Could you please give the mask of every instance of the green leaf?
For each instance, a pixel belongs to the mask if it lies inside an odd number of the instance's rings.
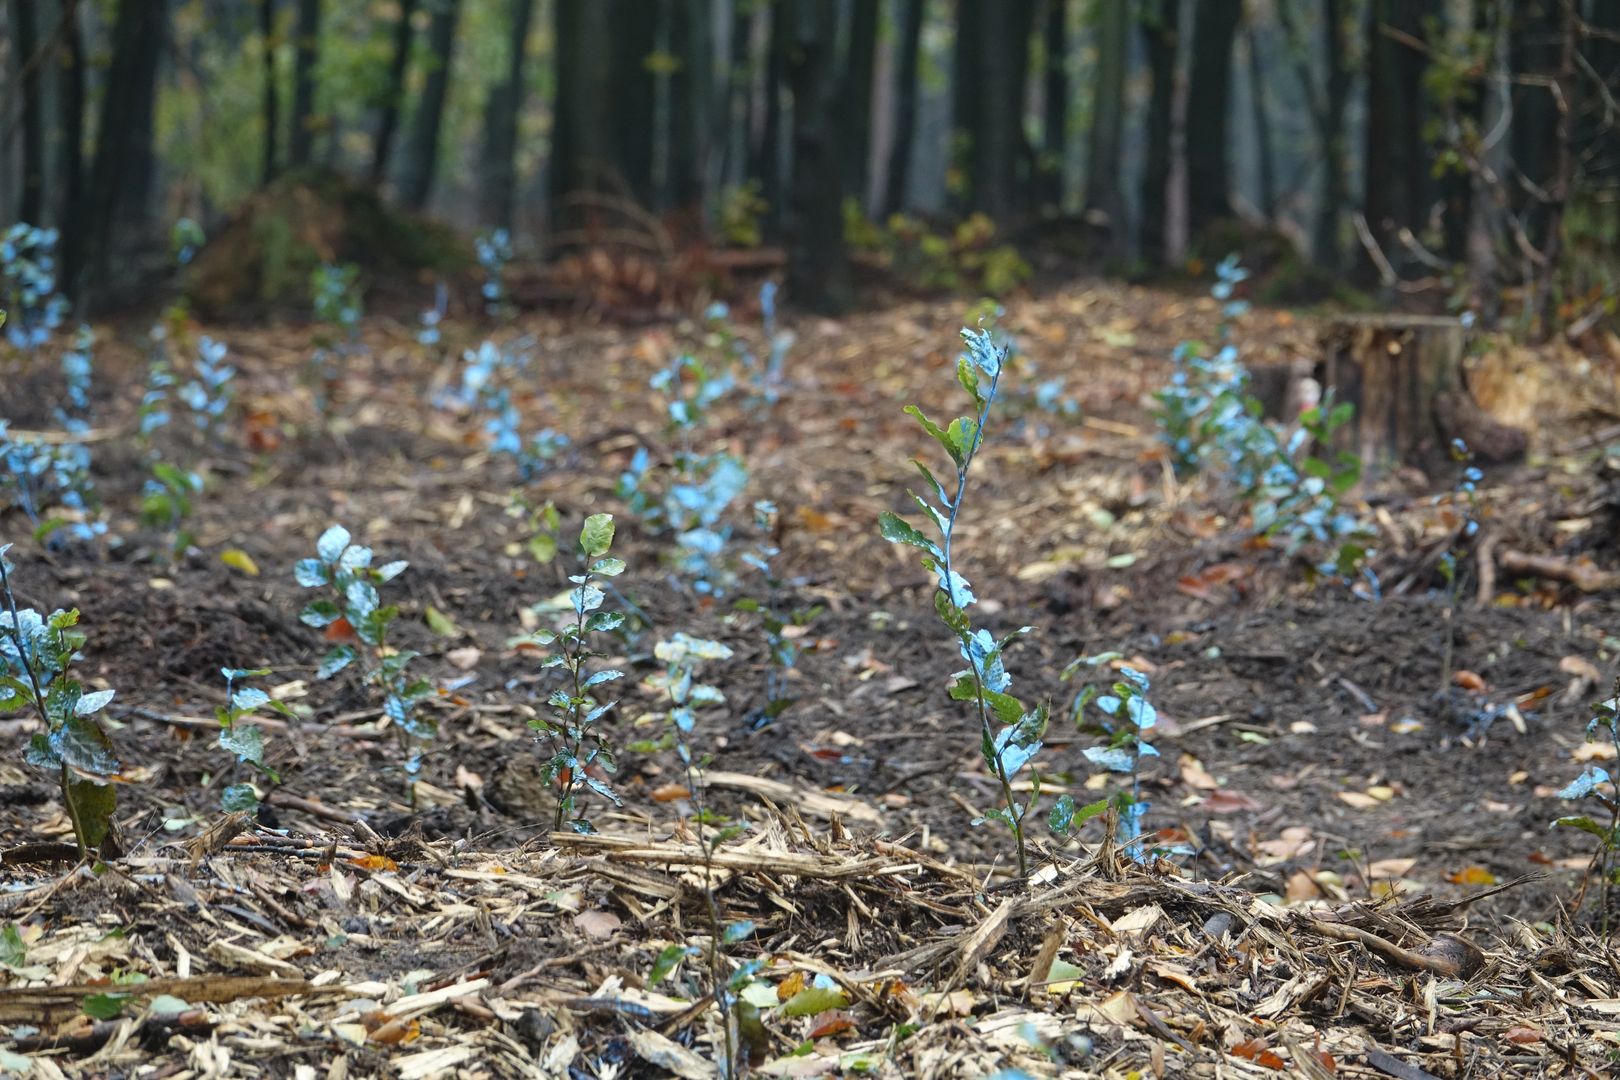
[[[436,607],[430,604],[424,610],[424,620],[429,629],[434,633],[442,637],[455,638],[462,636],[463,631],[454,620]]]
[[[848,998],[841,989],[810,986],[800,991],[779,1007],[781,1015],[787,1017],[800,1017],[813,1016],[832,1009],[844,1008],[848,1003]]]
[[[100,776],[108,776],[118,772],[119,765],[110,740],[95,719],[75,714],[66,718],[60,727],[50,733],[51,748],[60,759],[76,770]]]
[[[589,558],[598,558],[607,554],[614,539],[615,527],[613,516],[609,514],[594,514],[585,519],[579,538],[579,549]]]
[[[120,1015],[132,995],[125,993],[101,993],[87,996],[82,1003],[83,1014],[95,1020],[110,1020]]]
[[[954,441],[951,435],[932,421],[916,405],[907,405],[903,411],[915,417],[924,428],[945,450],[959,469],[964,463],[963,453],[960,445]]]
[[[879,515],[880,530],[883,537],[890,542],[915,547],[938,557],[941,551],[934,542],[904,519],[889,511],[882,511]]]
[[[99,848],[110,830],[116,806],[116,790],[112,784],[98,784],[93,781],[75,778],[70,785],[74,807],[84,832],[83,840],[89,848]]]
[[[1612,836],[1609,830],[1589,817],[1583,816],[1570,816],[1557,818],[1552,822],[1552,826],[1574,828],[1597,837],[1604,842],[1605,847],[1612,849],[1616,846],[1616,837]]]
[[[221,793],[221,805],[225,811],[256,811],[259,805],[259,798],[253,786],[246,783],[228,785]]]
[[[242,723],[221,730],[218,737],[218,745],[227,751],[235,754],[239,762],[246,762],[263,767],[263,732],[257,725]]]
[[[26,963],[26,946],[19,927],[16,923],[7,923],[3,930],[0,930],[0,965],[15,968],[21,968]]]
[[[656,986],[671,974],[682,960],[689,954],[688,948],[677,944],[665,947],[656,957],[648,977],[648,986]]]
[[[949,595],[944,590],[935,590],[935,602],[936,612],[944,623],[952,630],[960,636],[965,635],[971,631],[971,626],[965,612],[950,601]]]

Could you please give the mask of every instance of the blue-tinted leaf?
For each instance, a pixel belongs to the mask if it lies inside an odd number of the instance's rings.
[[[1610,782],[1610,777],[1606,770],[1593,765],[1588,765],[1587,769],[1574,781],[1558,792],[1558,797],[1565,799],[1578,799],[1590,795],[1599,785]]]
[[[327,583],[327,569],[318,559],[300,559],[294,566],[294,576],[297,583],[305,588],[319,587]]]
[[[1090,747],[1083,750],[1085,757],[1094,764],[1107,770],[1120,773],[1130,773],[1134,771],[1136,762],[1136,755],[1128,749],[1109,747]]]
[[[351,536],[348,530],[338,525],[333,525],[318,539],[316,547],[318,557],[324,562],[330,564],[336,563],[350,542]]]
[[[111,701],[115,694],[115,690],[108,689],[83,695],[75,704],[74,711],[79,716],[90,716],[100,711]]]

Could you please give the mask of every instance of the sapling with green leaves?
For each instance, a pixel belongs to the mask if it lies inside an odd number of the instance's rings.
[[[1595,836],[1598,845],[1593,860],[1600,884],[1600,919],[1602,933],[1608,934],[1611,891],[1620,881],[1620,792],[1609,772],[1598,765],[1590,764],[1577,779],[1557,793],[1560,798],[1576,802],[1589,801],[1597,803],[1607,815],[1607,822],[1599,821],[1590,815],[1580,814],[1559,817],[1551,824],[1555,827],[1573,828]],[[1585,733],[1588,741],[1605,736],[1620,757],[1620,677],[1611,688],[1611,699],[1595,704]]]
[[[262,689],[237,685],[248,679],[269,675],[272,669],[221,668],[221,674],[226,682],[226,704],[216,708],[215,715],[221,729],[216,741],[220,747],[236,757],[237,763],[248,765],[274,783],[279,782],[278,773],[265,763],[263,728],[249,721],[262,709],[267,708],[290,720],[296,718],[291,708]],[[221,793],[222,807],[228,811],[256,811],[259,805],[259,795],[251,783],[242,782],[228,785]]]
[[[937,541],[891,511],[880,514],[880,527],[885,540],[921,549],[923,566],[936,576],[935,610],[958,641],[960,654],[970,667],[952,676],[950,697],[973,704],[979,720],[981,756],[1001,790],[1003,804],[973,823],[996,820],[1008,826],[1015,840],[1019,877],[1028,877],[1025,820],[1039,798],[1040,777],[1030,764],[1040,749],[1049,714],[1044,702],[1031,710],[1007,691],[1012,681],[1003,661],[1006,647],[1033,628],[1026,626],[998,640],[989,630],[974,627],[966,609],[976,601],[968,580],[958,571],[954,542],[972,468],[983,443],[983,436],[1007,355],[1007,347],[996,345],[989,330],[962,330],[967,349],[957,362],[957,380],[974,405],[974,414],[957,418],[942,429],[913,404],[905,409],[945,451],[955,469],[954,485],[949,490],[922,461],[913,462],[927,484],[927,495],[912,495],[939,537]],[[1028,767],[1031,775],[1031,795],[1022,801],[1014,792],[1013,780]]]
[[[306,605],[299,617],[306,625],[325,630],[327,638],[336,642],[323,658],[315,674],[318,679],[329,679],[358,661],[363,672],[363,681],[382,696],[384,713],[394,727],[405,757],[408,789],[414,797],[414,781],[420,771],[422,746],[436,736],[436,723],[416,707],[433,692],[429,681],[409,677],[408,666],[419,654],[411,650],[397,650],[388,645],[388,631],[400,612],[396,605],[382,603],[378,587],[392,581],[409,566],[406,561],[394,561],[374,568],[371,548],[351,543],[351,533],[341,526],[333,525],[317,540],[316,557],[299,560],[294,569],[295,580],[305,588],[324,589],[327,593]]]
[[[1130,790],[1079,808],[1068,794],[1060,796],[1049,815],[1049,823],[1055,832],[1069,833],[1089,819],[1106,811],[1111,801],[1118,807],[1117,841],[1139,862],[1147,857],[1141,846],[1142,821],[1151,805],[1140,797],[1140,770],[1143,759],[1160,756],[1157,750],[1143,735],[1157,723],[1157,711],[1149,700],[1150,682],[1147,674],[1127,666],[1118,666],[1119,678],[1106,690],[1088,682],[1076,696],[1071,709],[1071,720],[1082,734],[1102,735],[1105,744],[1086,748],[1083,753],[1089,762],[1109,772],[1130,776]],[[1110,667],[1121,658],[1117,652],[1074,659],[1059,676],[1066,682],[1084,668]],[[1087,716],[1087,709],[1093,705],[1101,716],[1096,721]]]
[[[573,618],[555,630],[544,629],[534,632],[529,640],[551,650],[542,667],[566,672],[566,683],[547,696],[548,712],[529,722],[549,744],[550,754],[542,768],[542,777],[558,791],[553,828],[588,833],[595,831],[585,814],[583,796],[589,791],[617,806],[623,803],[608,783],[592,772],[612,773],[616,768],[612,744],[601,722],[618,702],[598,702],[593,689],[624,677],[621,670],[606,668],[591,671],[592,661],[604,655],[590,647],[592,635],[614,631],[626,621],[622,613],[602,610],[606,594],[601,583],[625,572],[624,562],[609,555],[616,527],[610,514],[595,514],[585,519],[576,546],[585,569],[569,578],[574,587],[568,595]]]
[[[28,763],[56,775],[81,858],[100,850],[112,828],[116,797],[113,781],[121,768],[111,742],[96,717],[115,696],[111,689],[86,693],[71,671],[87,638],[78,628],[79,610],[56,610],[46,618],[33,609],[18,607],[9,576],[14,567],[4,558],[11,545],[0,545],[0,589],[5,605],[0,614],[0,713],[33,709],[42,727],[32,737],[23,757]]]
[[[648,686],[666,695],[664,744],[674,749],[681,763],[694,812],[693,831],[703,855],[704,879],[703,895],[711,931],[706,951],[711,991],[723,1022],[722,1076],[739,1076],[739,1026],[747,1021],[741,1010],[741,993],[763,968],[764,959],[747,960],[728,971],[724,951],[754,934],[754,922],[745,920],[727,923],[722,918],[713,885],[714,855],[720,845],[746,830],[745,824],[717,819],[708,808],[696,773],[707,764],[707,759],[695,753],[692,741],[699,709],[724,704],[725,696],[717,686],[697,681],[703,664],[732,658],[733,650],[723,643],[678,632],[655,646],[654,656],[665,665],[664,670],[645,681]],[[671,966],[692,951],[680,946],[666,947],[654,967]]]

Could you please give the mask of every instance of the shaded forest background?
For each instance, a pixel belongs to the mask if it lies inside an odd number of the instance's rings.
[[[785,270],[791,302],[832,312],[855,301],[851,262],[909,271],[922,284],[1003,293],[1045,266],[1101,268],[1135,276],[1191,268],[1239,250],[1283,302],[1345,295],[1346,286],[1546,332],[1606,320],[1618,291],[1620,3],[1606,0],[490,0],[6,0],[0,57],[0,215],[60,229],[64,284],[88,308],[133,299],[168,262],[174,223],[187,218],[230,247],[221,260],[262,264],[250,292],[307,286],[306,262],[354,257],[300,225],[299,198],[377,215],[384,242],[351,237],[350,248],[402,248],[392,208],[428,214],[461,229],[509,229],[519,253],[552,261],[578,250],[616,250],[666,273],[677,250],[734,253],[683,264],[691,273],[747,266]],[[397,254],[416,269],[439,267],[425,232]]]

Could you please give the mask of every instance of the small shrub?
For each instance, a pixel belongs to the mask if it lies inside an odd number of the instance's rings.
[[[249,765],[272,782],[280,782],[277,773],[265,763],[263,729],[249,721],[260,709],[268,708],[288,719],[294,719],[295,715],[289,706],[260,689],[244,686],[237,688],[237,684],[247,679],[261,677],[270,673],[268,668],[248,669],[222,668],[221,673],[226,682],[226,706],[216,707],[215,714],[221,729],[216,741],[220,747],[235,756],[237,763]],[[252,784],[243,782],[229,785],[221,793],[222,807],[228,811],[256,811],[260,797]]]
[[[327,263],[315,268],[310,281],[315,320],[341,328],[350,343],[358,338],[359,325],[364,309],[359,283],[359,267],[353,264],[338,265]]]
[[[0,588],[5,604],[0,620],[0,712],[35,711],[43,729],[33,735],[24,756],[28,764],[55,773],[82,858],[101,848],[112,828],[117,795],[112,782],[121,768],[110,739],[96,718],[115,695],[111,689],[86,694],[71,670],[86,639],[78,629],[79,610],[58,610],[43,618],[35,609],[19,609],[10,583],[11,564],[4,558],[11,545],[0,545]]]
[[[1059,797],[1048,820],[1055,832],[1066,833],[1107,809],[1111,801],[1118,807],[1117,841],[1138,861],[1146,861],[1140,840],[1143,834],[1141,824],[1150,806],[1140,795],[1140,767],[1144,758],[1159,756],[1158,751],[1143,735],[1157,723],[1157,711],[1149,700],[1150,682],[1147,675],[1124,665],[1118,668],[1121,677],[1106,690],[1090,683],[1077,694],[1071,707],[1071,719],[1079,733],[1103,736],[1104,745],[1088,747],[1082,752],[1089,762],[1109,772],[1130,776],[1130,790],[1079,808],[1068,794]],[[1066,682],[1083,668],[1113,664],[1120,657],[1116,652],[1075,659],[1060,676]],[[1093,720],[1086,711],[1094,706],[1099,716]]]
[[[979,718],[981,756],[1001,788],[1003,804],[974,823],[997,819],[1010,828],[1015,841],[1019,877],[1028,877],[1024,822],[1039,797],[1040,775],[1031,768],[1032,793],[1022,801],[1013,791],[1013,779],[1030,766],[1041,747],[1048,716],[1045,703],[1031,710],[1007,691],[1012,681],[1003,661],[1006,647],[1033,628],[1024,627],[999,640],[987,630],[974,627],[966,610],[976,599],[968,582],[955,567],[954,533],[965,499],[972,464],[982,446],[984,428],[995,399],[1008,348],[995,345],[988,330],[962,330],[968,351],[958,359],[957,379],[974,404],[974,415],[959,417],[942,429],[912,404],[905,409],[944,450],[956,469],[954,488],[948,490],[922,462],[913,461],[927,484],[928,497],[912,495],[941,539],[936,541],[897,515],[886,511],[879,518],[884,539],[923,551],[922,565],[936,576],[935,610],[959,641],[959,652],[970,667],[953,675],[949,693],[953,700],[973,702]]]
[[[1555,827],[1574,828],[1594,836],[1598,842],[1593,862],[1599,872],[1602,933],[1608,934],[1610,892],[1620,881],[1620,860],[1615,859],[1620,850],[1620,801],[1613,778],[1607,770],[1590,763],[1580,776],[1558,793],[1560,798],[1576,802],[1593,801],[1607,814],[1607,822],[1601,822],[1588,815],[1563,816],[1551,823]],[[1586,730],[1587,741],[1592,741],[1601,731],[1620,754],[1620,679],[1616,679],[1610,699],[1596,704]]]
[[[17,223],[0,233],[0,305],[8,314],[4,326],[8,341],[16,348],[30,352],[45,344],[63,321],[68,309],[67,301],[58,290],[55,251],[60,235],[56,229],[41,229],[25,223]]]
[[[374,567],[372,549],[352,543],[349,531],[334,524],[317,540],[316,557],[299,560],[294,569],[295,581],[305,588],[324,589],[327,594],[307,604],[300,614],[302,623],[325,631],[326,638],[334,642],[317,668],[316,677],[325,681],[358,662],[363,672],[363,681],[382,697],[384,714],[393,725],[402,750],[406,755],[407,786],[414,799],[414,782],[421,769],[422,744],[436,737],[436,724],[416,707],[433,692],[427,680],[409,678],[408,665],[419,655],[415,651],[393,649],[388,643],[388,631],[399,613],[396,605],[382,605],[379,587],[393,580],[409,566],[401,560]]]
[[[151,473],[143,487],[140,516],[145,525],[168,532],[171,553],[178,556],[193,545],[195,538],[183,525],[193,508],[193,497],[203,491],[206,482],[200,474],[160,460],[151,463]]]
[[[237,369],[225,363],[227,346],[205,335],[200,339],[197,357],[193,364],[193,377],[178,390],[178,395],[191,411],[194,423],[201,430],[217,436],[220,422],[235,395],[232,383]]]
[[[190,264],[196,254],[206,242],[205,232],[196,221],[188,217],[179,217],[170,230],[170,255],[177,267],[184,267]]]
[[[43,542],[61,532],[77,540],[90,540],[106,531],[106,523],[89,517],[94,490],[90,474],[90,456],[87,446],[74,442],[52,443],[10,434],[6,421],[0,420],[0,492],[8,493],[11,505],[22,511],[32,525],[35,539]]]
[[[448,301],[448,289],[442,281],[435,285],[435,297],[434,306],[423,311],[419,316],[420,328],[417,335],[417,343],[427,346],[437,346],[442,338],[441,325],[447,313]]]
[[[991,296],[1006,296],[1030,279],[1032,269],[1012,245],[995,243],[996,225],[985,215],[977,212],[959,223],[948,233],[937,232],[922,220],[902,214],[892,215],[882,226],[863,218],[857,200],[845,201],[845,238],[852,249],[871,255],[912,285],[929,290],[970,291]]]
[[[542,667],[565,671],[568,684],[551,692],[546,703],[550,712],[529,722],[550,747],[550,755],[542,768],[542,777],[558,791],[553,829],[569,828],[582,834],[595,831],[586,816],[582,797],[588,790],[616,805],[623,804],[608,782],[592,772],[612,773],[616,768],[612,745],[600,722],[618,702],[598,703],[593,688],[621,679],[624,672],[614,669],[590,670],[590,662],[602,655],[591,647],[591,635],[615,631],[626,621],[623,613],[601,610],[606,596],[600,582],[622,574],[626,564],[610,555],[615,528],[612,515],[596,514],[584,520],[576,548],[585,566],[583,572],[569,576],[575,588],[568,594],[573,618],[556,630],[538,630],[529,637],[533,643],[551,650]]]
[[[488,233],[480,234],[475,240],[475,250],[478,261],[486,276],[481,288],[486,315],[497,318],[510,317],[512,310],[505,282],[505,271],[513,256],[510,234],[503,228],[498,228]]]

